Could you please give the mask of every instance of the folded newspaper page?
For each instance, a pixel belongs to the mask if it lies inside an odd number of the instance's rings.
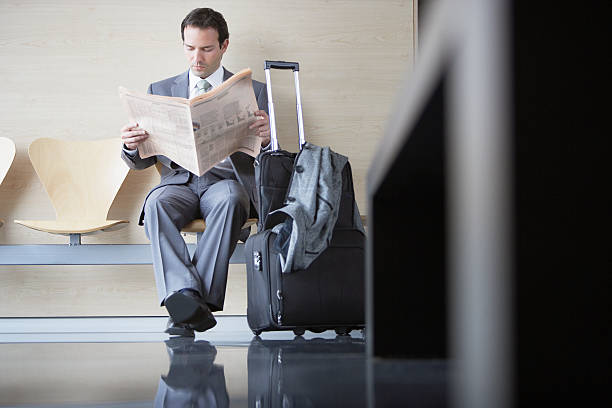
[[[119,87],[119,94],[131,121],[138,123],[140,127],[148,132],[149,137],[139,145],[138,149],[141,159],[156,155],[164,155],[182,167],[199,176],[236,151],[242,151],[254,157],[260,152],[261,138],[255,134],[256,130],[248,127],[257,119],[254,113],[259,109],[254,94],[251,77],[252,71],[247,68],[235,74],[215,89],[191,99],[145,94],[130,91],[123,87]]]

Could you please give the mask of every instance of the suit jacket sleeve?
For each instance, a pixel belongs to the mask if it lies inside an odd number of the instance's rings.
[[[267,90],[265,84],[262,85],[264,86],[260,86],[256,89],[254,88],[256,95],[257,102],[259,109],[263,110],[269,114],[268,107]],[[261,151],[268,151],[271,147],[271,142],[266,146],[261,148]]]
[[[260,89],[259,90],[256,95],[257,102],[259,109],[263,110],[267,113],[269,114],[268,109],[268,103],[266,85],[258,87]]]
[[[138,153],[137,149],[135,150],[129,150],[124,144],[123,146],[121,156],[124,161],[128,166],[129,168],[139,170],[147,168],[155,164],[156,162],[156,156],[152,156],[145,159],[142,159]],[[147,92],[148,94],[152,94],[152,85],[149,85]]]

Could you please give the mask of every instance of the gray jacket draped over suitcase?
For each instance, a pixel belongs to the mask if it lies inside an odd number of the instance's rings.
[[[273,231],[278,234],[275,245],[280,249],[280,258],[282,270],[285,274],[294,270],[304,270],[329,246],[338,216],[342,191],[342,171],[348,161],[347,157],[332,151],[329,147],[322,147],[306,143],[297,158],[287,196],[286,205],[272,213],[285,213],[290,217],[283,223],[276,226]],[[354,224],[360,231],[364,232],[358,209],[354,208]]]

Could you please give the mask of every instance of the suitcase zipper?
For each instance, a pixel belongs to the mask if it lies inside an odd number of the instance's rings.
[[[279,307],[277,317],[277,321],[278,325],[282,325],[282,314],[283,302],[283,298],[281,290],[279,290],[281,289],[277,290],[276,294],[279,301]]]
[[[283,300],[282,289],[282,277],[279,275],[277,282],[271,273],[271,267],[269,264],[272,259],[274,259],[271,247],[267,247],[268,252],[267,261],[264,266],[264,258],[259,252],[261,266],[261,270],[267,275],[270,289],[270,300],[269,309],[271,322],[273,325],[275,321],[278,326],[282,326]],[[273,285],[273,278],[277,283],[276,288],[277,286],[276,296],[278,300],[278,307],[276,315],[274,313],[273,296],[274,298]],[[268,241],[270,235],[274,233],[270,230],[266,230],[264,233],[264,240]],[[255,259],[255,250],[254,252],[254,261]]]
[[[253,251],[253,266],[254,271],[262,271],[262,262],[261,253],[257,251]]]

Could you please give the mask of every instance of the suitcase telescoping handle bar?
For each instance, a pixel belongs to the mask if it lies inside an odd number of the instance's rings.
[[[267,88],[268,104],[271,134],[271,150],[275,151],[278,150],[278,142],[276,130],[276,126],[274,108],[271,85],[270,69],[293,69],[294,77],[296,96],[296,104],[299,139],[299,149],[301,150],[305,142],[301,101],[298,71],[299,73],[299,63],[295,62],[275,61],[265,60],[265,71]]]

